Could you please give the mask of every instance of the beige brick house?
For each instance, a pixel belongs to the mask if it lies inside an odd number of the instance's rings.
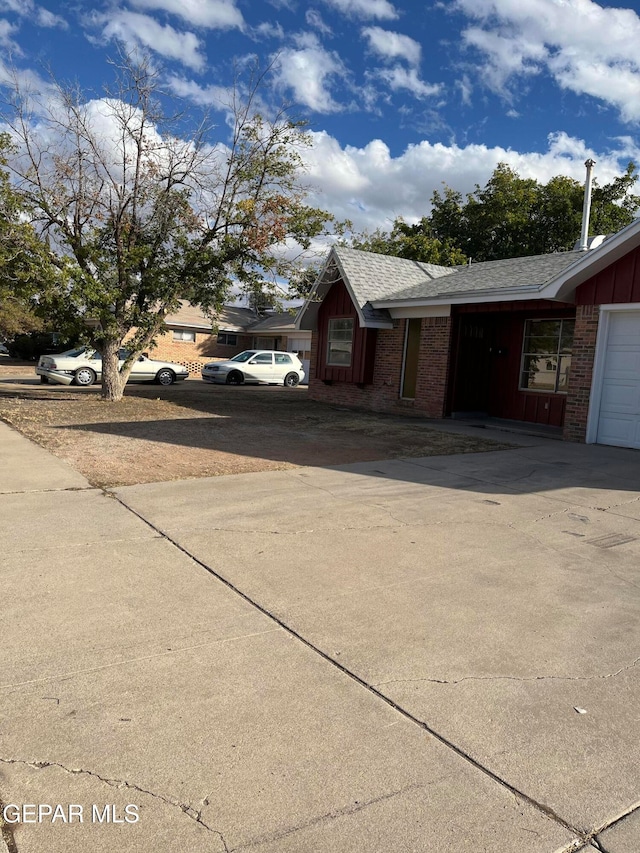
[[[308,376],[312,332],[295,330],[295,314],[270,312],[260,314],[249,308],[234,306],[224,306],[214,321],[195,306],[183,300],[179,311],[165,318],[166,331],[159,337],[151,353],[152,357],[166,360],[185,365],[192,374],[199,374],[203,364],[214,359],[227,359],[248,348],[282,350],[297,353],[306,365],[305,372]]]

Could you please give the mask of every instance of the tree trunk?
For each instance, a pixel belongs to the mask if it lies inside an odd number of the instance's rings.
[[[127,378],[130,371],[128,371],[124,374],[120,374],[118,357],[119,347],[119,342],[114,341],[104,342],[102,349],[102,399],[112,402],[117,402],[122,399]]]

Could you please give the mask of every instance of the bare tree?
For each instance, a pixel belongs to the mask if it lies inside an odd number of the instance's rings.
[[[103,397],[114,402],[121,399],[133,362],[163,329],[163,319],[185,297],[211,311],[220,306],[234,285],[254,294],[291,274],[302,258],[290,250],[305,251],[315,237],[338,225],[329,213],[306,204],[306,192],[301,183],[301,150],[310,142],[301,124],[288,119],[284,111],[268,119],[255,110],[264,77],[254,78],[241,97],[241,85],[234,86],[228,106],[228,137],[224,143],[212,142],[212,129],[204,120],[193,130],[193,116],[167,116],[161,106],[160,78],[148,59],[126,57],[117,67],[115,89],[99,99],[88,100],[82,91],[54,82],[45,100],[15,85],[5,118],[20,153],[10,163],[18,190],[28,204],[40,234],[49,241],[66,273],[65,304],[94,324],[90,335],[103,357]],[[125,342],[129,355],[119,368],[118,352]]]

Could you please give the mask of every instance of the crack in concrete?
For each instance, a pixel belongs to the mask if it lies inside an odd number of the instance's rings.
[[[321,527],[293,530],[259,529],[230,528],[210,526],[206,528],[207,533],[218,532],[245,535],[260,535],[271,536],[294,537],[322,532],[385,530],[391,529],[390,525],[380,524],[375,525],[352,525]],[[399,525],[404,527],[413,526],[423,526],[419,524],[411,525],[398,519],[393,519],[399,522]],[[196,534],[200,532],[200,527],[189,531]],[[163,533],[163,536],[171,541],[169,534]]]
[[[467,472],[463,473],[435,467],[421,462],[417,459],[408,459],[398,458],[397,461],[434,472],[438,474],[446,474],[468,480],[485,485],[496,486],[505,494],[512,490],[514,496],[528,491],[516,487],[511,489],[509,484],[524,478],[518,478],[508,481],[494,480],[486,476],[479,476]],[[635,503],[639,498],[633,498],[618,504],[611,504],[609,508],[597,505],[578,505],[574,501],[553,495],[543,490],[535,490],[538,496],[547,500],[563,504],[569,508],[575,508],[584,510],[588,509],[606,512],[613,508],[624,506]]]
[[[93,771],[81,768],[70,768],[58,762],[43,760],[12,759],[0,757],[0,763],[25,766],[40,770],[48,768],[57,768],[71,775],[87,775],[113,788],[132,790],[149,796],[170,806],[179,808],[186,816],[200,825],[206,830],[218,836],[223,846],[225,853],[230,853],[226,840],[221,832],[203,821],[201,817],[201,812],[194,809],[189,805],[180,801],[176,798],[166,796],[149,790],[126,780],[109,779]]]
[[[456,685],[468,681],[496,681],[505,680],[521,682],[550,680],[567,681],[584,681],[603,680],[613,678],[635,667],[640,661],[640,656],[630,663],[611,673],[589,676],[549,675],[527,676],[500,675],[492,676],[467,676],[457,679],[439,679],[427,677],[400,679],[393,679],[374,683],[375,687],[398,683],[413,683],[424,682],[449,685]]]
[[[12,827],[4,818],[4,808],[6,804],[0,799],[0,853],[18,853],[17,846],[13,834]]]
[[[640,584],[637,584],[614,571],[611,567],[603,563],[603,568],[609,573],[616,578],[622,582],[638,589],[640,589]]]
[[[640,501],[640,497],[635,497],[628,500],[617,503],[612,504],[605,508],[604,509],[609,512],[615,509],[622,507],[626,507],[631,505]],[[618,513],[611,513],[617,515],[621,515]]]
[[[102,545],[105,539],[97,539],[78,542],[65,542],[63,546],[49,545],[36,545],[29,547],[11,549],[8,553],[16,556],[29,554],[33,554],[37,552],[46,552],[54,550],[69,550],[79,548],[87,548]],[[156,535],[154,536],[129,536],[122,538],[110,538],[108,543],[113,544],[148,542],[164,539],[163,535]]]
[[[12,683],[0,685],[0,690],[16,688],[38,683],[61,680],[66,680],[81,675],[149,660],[161,657],[165,657],[206,647],[264,635],[280,630],[279,628],[271,628],[265,631],[247,633],[227,638],[222,638],[188,646],[168,650],[150,655],[133,658],[127,658],[123,660],[84,669],[42,677],[18,683]]]
[[[306,480],[300,475],[289,475],[290,479],[295,479],[308,487],[322,491],[328,494],[335,499],[345,501],[345,503],[360,506],[368,506],[372,508],[378,509],[384,512],[401,526],[407,526],[403,519],[399,519],[385,506],[380,504],[346,499],[336,494],[327,488]],[[378,525],[366,528],[337,528],[340,529],[373,529]]]
[[[99,492],[102,490],[90,485],[88,486],[67,487],[61,489],[57,488],[43,489],[29,489],[10,491],[4,491],[0,492],[0,499],[4,496],[31,494],[41,494],[67,492],[94,491]]]
[[[429,786],[415,783],[403,788],[383,794],[361,803],[357,801],[348,805],[317,816],[295,826],[275,831],[251,840],[230,849],[229,853],[252,848],[267,843],[274,842],[298,832],[320,824],[357,813],[373,805],[393,798],[413,790],[419,790]]]

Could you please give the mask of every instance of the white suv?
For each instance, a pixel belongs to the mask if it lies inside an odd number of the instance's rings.
[[[202,370],[202,377],[205,381],[220,384],[238,385],[248,383],[283,384],[288,387],[296,387],[305,376],[301,361],[294,353],[266,350],[246,350],[226,361],[213,361],[205,364]]]

